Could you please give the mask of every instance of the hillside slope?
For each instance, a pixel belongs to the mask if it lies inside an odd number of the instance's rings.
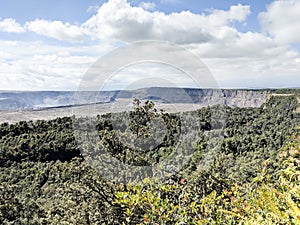
[[[50,121],[24,121],[14,124],[2,123],[0,129],[0,224],[133,224],[144,223],[175,224],[181,222],[195,224],[199,221],[204,224],[236,224],[247,221],[251,225],[255,220],[259,225],[266,218],[270,219],[270,223],[296,224],[299,207],[299,182],[299,173],[299,153],[293,147],[299,148],[299,133],[292,136],[300,122],[299,114],[294,112],[298,105],[295,96],[274,96],[259,108],[231,108],[226,106],[206,107],[193,112],[182,113],[180,118],[196,118],[200,125],[196,131],[197,139],[191,143],[195,149],[188,161],[170,176],[156,182],[144,180],[144,185],[119,184],[105,177],[82,156],[83,146],[79,146],[74,131],[75,117],[58,118]],[[141,129],[133,125],[132,130],[123,127],[122,120],[124,113],[108,114],[96,117],[87,126],[93,126],[103,143],[107,144],[106,150],[115,158],[129,165],[142,165],[164,162],[165,158],[177,151],[176,147],[181,135],[189,142],[192,136],[178,131],[179,120],[178,114],[162,113],[150,107],[148,116],[161,117],[167,125],[167,131],[162,141],[154,151],[141,152],[139,148],[120,141],[116,134],[132,135],[129,133],[138,130],[140,134],[147,134],[147,124]],[[214,112],[223,112],[226,117],[219,122],[216,118]],[[178,161],[185,156],[185,151],[179,151]],[[289,177],[282,176],[289,165],[294,170],[287,170]],[[292,201],[285,202],[285,195],[290,196]],[[285,152],[277,151],[286,144]],[[141,110],[145,105],[141,104],[135,110]],[[120,128],[114,127],[114,118]],[[286,177],[290,184],[281,179]],[[280,202],[271,203],[278,198]],[[97,155],[97,148],[92,148]],[[250,198],[253,202],[245,201]]]

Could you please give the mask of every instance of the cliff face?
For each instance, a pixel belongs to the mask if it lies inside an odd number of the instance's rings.
[[[80,93],[76,92],[0,92],[0,110],[5,110],[40,109],[52,107],[60,107],[99,103],[107,103],[112,102],[119,98],[124,99],[138,98],[139,99],[147,99],[163,103],[193,103],[205,106],[219,104],[224,104],[233,107],[257,107],[263,104],[267,99],[269,92],[267,91],[253,90],[248,90],[226,89],[222,90],[212,89],[201,89],[179,88],[162,88],[155,87],[151,88],[146,88],[130,91],[109,91],[97,93],[98,92],[84,92]]]
[[[203,105],[203,106],[220,104],[225,105],[232,107],[258,107],[265,103],[270,92],[267,91],[253,90],[223,89],[224,90],[212,89],[194,89],[186,88],[182,89],[178,88],[146,88],[133,91],[122,91],[117,94],[116,98],[130,98],[147,99],[152,100],[159,101],[163,103],[193,103]]]
[[[212,105],[217,104],[222,104],[227,105],[231,107],[258,107],[265,103],[267,99],[269,93],[266,91],[239,90],[230,90],[226,89],[228,90],[204,90],[200,92],[196,90],[188,90],[187,92],[191,96],[192,96],[195,103],[204,104],[208,104]]]

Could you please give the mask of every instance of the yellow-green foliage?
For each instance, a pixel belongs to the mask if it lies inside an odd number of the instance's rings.
[[[300,224],[300,161],[299,132],[298,135],[293,136],[294,140],[283,148],[280,152],[280,156],[285,168],[280,171],[280,175],[278,181],[274,183],[264,182],[256,189],[252,192],[248,192],[249,201],[244,201],[246,204],[245,224]]]
[[[219,194],[215,190],[207,196],[200,199],[193,198],[193,193],[185,190],[180,182],[171,184],[165,184],[146,179],[142,184],[136,185],[126,185],[126,191],[124,186],[120,186],[118,192],[116,192],[116,202],[126,208],[127,223],[154,224],[243,224],[247,225],[262,224],[275,224],[300,225],[300,165],[300,128],[296,133],[289,144],[279,151],[280,160],[284,167],[280,170],[279,179],[274,182],[270,181],[269,176],[266,172],[267,162],[264,163],[264,169],[260,176],[256,177],[251,184],[239,185],[237,184]],[[177,202],[171,197],[175,195],[177,196]]]

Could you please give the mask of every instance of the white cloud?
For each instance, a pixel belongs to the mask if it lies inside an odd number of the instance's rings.
[[[92,13],[99,11],[97,10],[101,7],[97,5],[92,5],[94,6],[89,6],[87,10],[87,12],[94,12]]]
[[[175,4],[179,2],[179,0],[160,0],[159,2],[162,4]]]
[[[146,10],[151,11],[155,9],[156,5],[154,2],[142,2],[139,4],[139,8],[140,7]]]
[[[233,88],[236,87],[242,87],[247,88],[252,87],[293,87],[300,83],[300,63],[300,57],[299,53],[288,46],[284,45],[277,45],[272,39],[261,34],[248,32],[249,33],[240,33],[238,38],[222,43],[222,42],[188,46],[187,47],[201,58],[215,77],[220,86]]]
[[[185,45],[189,50],[196,51],[201,57],[208,58],[236,58],[240,57],[253,58],[263,57],[267,58],[270,57],[274,57],[287,52],[291,49],[287,46],[278,46],[271,38],[259,33],[248,32],[246,33],[241,33],[234,29],[224,28],[222,32],[220,30],[220,34],[223,33],[225,34],[219,36],[219,40],[206,43],[198,44],[193,44]]]
[[[211,13],[207,17],[210,23],[209,24],[209,25],[218,26],[223,26],[228,25],[229,22],[238,21],[238,22],[242,22],[246,20],[247,16],[251,13],[250,6],[248,5],[242,5],[240,4],[231,6],[228,11],[220,10],[212,10],[208,11]]]
[[[53,38],[64,41],[75,42],[82,41],[84,37],[84,33],[82,29],[76,25],[72,25],[68,23],[64,23],[60,21],[54,21],[38,20],[34,20],[36,21],[26,22],[25,27],[30,31],[37,33],[37,34]]]
[[[106,83],[105,89],[112,90],[131,90],[145,87],[149,86],[162,87],[170,87],[174,86],[181,87],[179,86],[189,87],[195,87],[196,85],[195,81],[189,76],[182,71],[175,67],[157,62],[146,62],[142,63],[132,64],[131,66],[123,68],[112,76]]]
[[[70,46],[50,45],[40,42],[6,41],[0,41],[0,47],[1,51],[0,58],[0,65],[1,69],[0,74],[0,90],[75,90],[79,84],[82,77],[87,71],[88,69],[99,57],[115,48],[116,47],[107,43],[102,43],[101,45],[79,46]]]
[[[299,24],[300,18],[300,1],[296,0],[279,0],[271,3],[267,8],[265,12],[260,13],[259,18],[261,24],[265,31],[269,33],[278,43],[286,44],[295,43],[300,43],[300,22]]]
[[[241,88],[250,88],[257,87],[255,88],[278,87],[292,87],[299,86],[300,79],[299,74],[300,70],[299,57],[290,57],[285,55],[281,55],[277,57],[263,58],[264,57],[251,58],[237,58],[233,59],[227,58],[207,58],[203,59],[204,62],[208,67],[214,76],[221,87],[234,88],[234,87]]]
[[[291,48],[287,43],[299,43],[300,37],[296,31],[300,29],[298,22],[299,3],[289,1],[277,1],[270,4],[265,12],[261,14],[259,18],[265,29],[271,35],[255,32],[241,32],[234,26],[235,22],[245,23],[251,11],[249,6],[239,4],[232,6],[227,10],[211,10],[203,14],[198,14],[187,11],[167,14],[159,11],[152,11],[146,6],[133,7],[125,0],[111,0],[103,4],[93,16],[81,25],[75,25],[58,21],[35,20],[27,22],[23,28],[12,19],[7,19],[0,21],[0,31],[2,22],[18,25],[14,32],[23,32],[27,30],[45,36],[65,41],[72,42],[83,41],[78,45],[48,45],[46,40],[38,42],[0,41],[0,89],[45,89],[52,90],[75,89],[79,83],[81,78],[92,63],[105,53],[109,52],[117,46],[127,41],[160,40],[174,42],[190,50],[204,61],[222,87],[243,87],[292,86],[300,82],[300,58],[299,53]],[[129,68],[115,75],[110,82],[117,87],[132,85],[140,79],[150,76],[164,75],[185,86],[187,81],[174,71],[158,67],[152,67],[148,65]],[[91,45],[96,40],[99,44]]]
[[[0,32],[17,33],[21,33],[25,32],[25,29],[18,23],[13,19],[11,18],[7,18],[3,20],[0,20]]]
[[[87,30],[90,35],[96,39],[111,39],[124,41],[147,40],[151,39],[169,41],[182,44],[191,43],[200,43],[212,41],[216,37],[220,36],[219,31],[221,27],[228,28],[228,24],[234,21],[243,22],[250,13],[250,7],[241,5],[231,6],[228,11],[220,10],[213,10],[210,15],[199,14],[195,14],[188,11],[184,11],[177,13],[166,14],[158,11],[150,12],[140,7],[133,7],[125,0],[110,0],[99,8],[98,13],[88,20],[83,26]]]

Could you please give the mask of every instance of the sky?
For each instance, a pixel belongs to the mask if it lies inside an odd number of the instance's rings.
[[[168,42],[181,47],[197,56],[208,69],[220,88],[257,88],[300,87],[300,0],[280,0],[276,1],[266,0],[257,1],[251,0],[212,0],[208,1],[200,0],[158,0],[154,1],[124,0],[54,0],[50,1],[30,0],[22,1],[18,0],[2,1],[0,1],[0,90],[77,90],[89,69],[94,63],[114,50],[121,48],[137,41],[146,41],[151,40]],[[144,79],[153,78],[163,78],[172,82],[176,86],[193,87],[192,81],[188,81],[189,77],[173,65],[166,65],[159,63],[139,63],[122,68],[111,77],[107,85],[106,89],[123,89],[130,87]]]

